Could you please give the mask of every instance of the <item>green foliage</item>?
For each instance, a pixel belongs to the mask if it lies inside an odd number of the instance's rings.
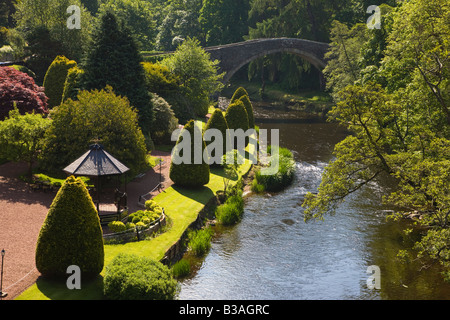
[[[183,90],[179,85],[179,80],[177,76],[171,72],[170,72],[168,68],[160,64],[156,64],[147,62],[142,63],[144,70],[147,88],[149,92],[157,94],[166,100],[169,104],[177,117],[182,124],[184,124],[195,117],[193,109],[189,104],[189,102],[183,95]]]
[[[189,261],[185,259],[181,259],[181,260],[177,262],[173,265],[171,269],[173,277],[177,279],[185,277],[190,274],[191,269]]]
[[[194,153],[195,155],[195,142],[194,135],[202,135],[201,130],[193,120],[187,123],[183,130],[190,134],[190,146],[184,143],[183,132],[181,134],[172,154],[178,154],[182,157],[185,148],[190,148],[191,152],[191,156],[190,163],[175,164],[173,157],[170,169],[170,179],[177,185],[189,188],[197,188],[202,186],[208,184],[210,177],[210,172],[208,163],[206,163],[202,156],[201,164],[195,164]],[[203,153],[206,147],[204,140],[202,139],[201,149]]]
[[[68,75],[68,71],[73,68],[77,66],[77,62],[70,60],[63,56],[57,56],[50,66],[45,76],[43,85],[45,89],[45,93],[49,99],[48,103],[50,107],[55,107],[60,105],[62,101],[66,79]]]
[[[241,101],[243,103],[245,108],[247,112],[248,120],[249,124],[249,128],[253,129],[255,127],[254,114],[253,108],[252,104],[248,95],[244,95],[238,100]]]
[[[283,148],[279,148],[278,163],[279,167],[278,171],[274,174],[270,175],[263,175],[259,169],[255,173],[255,181],[252,187],[254,192],[260,192],[264,191],[273,192],[278,192],[289,186],[292,182],[295,176],[295,171],[296,167],[294,158],[292,154],[289,149]],[[276,159],[271,161],[277,161]]]
[[[210,228],[206,228],[196,231],[191,231],[188,236],[189,240],[188,246],[191,251],[193,252],[195,256],[200,257],[204,256],[209,250],[211,246],[211,239],[213,234],[213,230]]]
[[[104,294],[107,299],[114,300],[172,300],[176,298],[179,291],[179,286],[172,276],[170,269],[159,262],[153,260],[148,258],[130,254],[118,254],[106,268],[104,280]]]
[[[156,34],[155,30],[156,28],[155,21],[153,17],[153,10],[152,5],[150,2],[143,0],[107,0],[101,2],[98,12],[99,15],[109,11],[113,12],[122,22],[126,24],[138,46],[139,50],[152,50],[154,47]]]
[[[137,224],[141,222],[146,226],[147,226],[155,221],[159,220],[161,217],[163,212],[163,208],[158,205],[154,202],[150,200],[146,202],[145,207],[146,205],[146,210],[140,210],[133,213],[129,215],[127,221],[137,225]]]
[[[131,105],[137,109],[139,114],[139,124],[145,136],[150,133],[154,115],[151,103],[151,97],[145,86],[145,80],[143,68],[141,64],[141,57],[134,41],[125,26],[120,26],[114,14],[110,12],[106,12],[99,17],[99,23],[93,35],[93,40],[87,50],[86,57],[82,67],[84,72],[81,78],[81,87],[86,90],[103,89],[109,84],[118,95],[126,96],[129,100]]]
[[[130,107],[128,100],[113,93],[110,86],[104,90],[91,92],[85,91],[80,92],[76,101],[69,99],[52,112],[52,124],[47,133],[43,153],[42,166],[49,171],[60,170],[71,163],[85,153],[94,139],[100,139],[101,143],[108,152],[136,173],[146,166],[146,150],[144,137],[138,125],[136,111]]]
[[[166,67],[179,78],[179,82],[185,96],[188,100],[190,105],[197,116],[203,117],[207,114],[209,106],[209,97],[224,86],[220,81],[223,75],[218,73],[218,61],[211,61],[210,56],[200,45],[198,40],[189,39],[177,48],[176,52],[163,60],[161,64]]]
[[[38,237],[36,249],[36,267],[44,277],[67,277],[67,268],[72,265],[76,265],[80,267],[82,275],[89,276],[96,276],[102,271],[104,263],[104,253],[102,231],[98,215],[89,193],[81,179],[69,177],[62,186],[54,199]]]
[[[113,221],[108,224],[109,229],[114,233],[118,233],[126,231],[127,229],[126,225],[123,222],[119,221]]]
[[[241,87],[238,87],[234,93],[230,101],[230,105],[231,104],[237,101],[244,96],[249,96],[248,93],[245,88]]]
[[[225,116],[226,121],[228,125],[229,129],[235,129],[233,130],[242,129],[245,133],[249,128],[249,124],[247,112],[243,102],[239,100],[230,104],[227,109]]]
[[[155,121],[152,127],[152,137],[153,141],[157,144],[171,144],[171,137],[173,132],[177,129],[179,124],[177,119],[171,107],[167,102],[167,101],[155,94],[152,100],[153,107],[155,114]]]
[[[8,118],[3,121],[0,121],[0,158],[12,161],[24,161],[28,163],[28,176],[31,177],[32,169],[33,164],[36,162],[43,146],[43,136],[51,124],[51,120],[45,118],[40,114],[32,114],[28,113],[24,115],[20,115],[16,107],[14,110],[10,111]]]
[[[244,200],[242,196],[242,190],[235,195],[230,196],[223,205],[218,206],[215,213],[217,221],[222,224],[227,226],[236,224],[241,220],[244,212]]]
[[[81,77],[83,73],[83,70],[77,67],[76,67],[69,69],[67,75],[64,85],[64,89],[62,98],[62,102],[63,102],[68,99],[76,100],[77,96],[80,91],[80,83]]]
[[[210,129],[215,129],[219,130],[222,134],[223,140],[223,147],[222,154],[226,154],[227,150],[226,149],[226,138],[229,132],[227,131],[228,129],[228,125],[226,121],[222,111],[219,109],[215,109],[215,110],[212,114],[206,125],[205,130],[206,131]],[[215,153],[210,156],[215,156]]]

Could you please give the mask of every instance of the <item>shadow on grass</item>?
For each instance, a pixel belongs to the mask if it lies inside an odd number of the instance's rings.
[[[215,196],[214,192],[209,188],[204,186],[199,188],[192,189],[184,188],[179,186],[173,185],[172,187],[174,191],[186,197],[204,205],[205,205],[209,202],[211,198]]]
[[[99,275],[99,276],[89,279],[85,279],[81,278],[81,290],[69,290],[66,283],[67,279],[53,280],[41,277],[37,279],[36,284],[38,292],[39,291],[48,298],[52,300],[104,300],[103,289],[103,277]]]

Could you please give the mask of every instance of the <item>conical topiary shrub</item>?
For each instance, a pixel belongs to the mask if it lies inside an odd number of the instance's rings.
[[[234,93],[231,99],[230,104],[232,104],[238,100],[243,96],[249,96],[247,91],[242,87],[239,87]]]
[[[249,129],[249,124],[247,112],[243,102],[239,100],[235,102],[230,104],[227,110],[225,115],[225,119],[228,125],[229,129],[235,129],[233,130],[241,129],[245,131]]]
[[[248,95],[245,95],[238,99],[238,101],[242,101],[247,112],[249,125],[249,128],[252,129],[255,127],[254,115],[253,108],[252,104]]]
[[[222,111],[220,109],[216,109],[207,123],[205,128],[205,132],[210,129],[215,129],[219,130],[222,134],[223,140],[223,145],[222,156],[226,154],[227,153],[226,142],[228,133],[229,135],[228,129],[228,125],[226,121]],[[213,157],[216,155],[212,155]]]
[[[210,175],[210,171],[208,163],[205,162],[203,158],[203,153],[206,147],[203,137],[201,139],[201,143],[202,159],[201,164],[195,164],[195,160],[194,156],[195,150],[195,134],[202,136],[202,131],[196,124],[194,120],[190,120],[186,125],[181,133],[173,152],[176,157],[183,158],[184,150],[190,146],[184,147],[185,145],[183,135],[190,134],[190,143],[191,157],[186,162],[178,163],[175,162],[175,157],[173,156],[170,171],[170,178],[174,183],[176,185],[188,188],[197,188],[205,185],[209,183]]]
[[[104,250],[101,224],[96,209],[85,185],[80,178],[69,177],[62,186],[54,199],[40,232],[37,243],[35,260],[37,268],[43,276],[52,278],[67,277],[67,268],[72,265],[78,266],[83,276],[91,277],[100,274],[104,265]]]
[[[60,105],[62,101],[64,90],[65,83],[69,70],[77,66],[76,62],[67,58],[63,56],[57,56],[49,67],[46,73],[43,84],[45,91],[46,96],[49,98],[49,107],[55,107]]]

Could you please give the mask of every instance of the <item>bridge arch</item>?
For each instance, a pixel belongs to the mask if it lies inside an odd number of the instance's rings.
[[[205,48],[205,51],[209,52],[212,60],[220,60],[219,64],[220,72],[226,72],[223,82],[227,83],[235,73],[245,65],[258,58],[271,54],[283,52],[297,55],[309,62],[321,72],[326,65],[325,53],[329,50],[329,44],[300,39],[290,38],[272,38],[270,39],[258,39],[220,46]]]

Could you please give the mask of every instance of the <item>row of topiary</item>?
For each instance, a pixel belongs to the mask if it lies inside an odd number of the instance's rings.
[[[204,129],[206,130],[213,129],[218,129],[222,134],[223,140],[223,155],[227,153],[226,144],[227,130],[232,129],[236,130],[241,129],[245,131],[255,126],[254,119],[253,108],[248,94],[244,88],[240,87],[235,92],[225,113],[218,109],[213,112]],[[192,188],[200,187],[209,183],[210,170],[209,165],[203,158],[201,163],[196,164],[194,155],[195,153],[195,140],[191,138],[191,159],[190,163],[175,164],[172,158],[170,170],[170,178],[175,184],[183,187]],[[195,121],[191,120],[185,125],[183,130],[189,131],[190,137],[197,135],[203,135],[200,127],[196,125]],[[182,131],[173,151],[174,155],[182,153],[181,146],[184,138]],[[202,154],[206,147],[204,139],[202,139]]]

